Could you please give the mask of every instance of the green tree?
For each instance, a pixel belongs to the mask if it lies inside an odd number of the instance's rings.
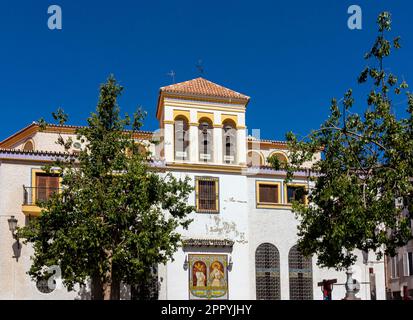
[[[321,160],[315,161],[312,178],[314,186],[308,194],[310,205],[306,206],[297,202],[293,202],[293,209],[300,223],[298,228],[299,248],[306,256],[317,254],[318,265],[339,270],[350,267],[356,260],[355,249],[374,252],[379,260],[384,254],[394,255],[397,248],[406,244],[411,237],[410,217],[406,209],[411,209],[413,166],[413,95],[407,91],[407,83],[398,79],[384,68],[384,62],[393,49],[400,49],[399,36],[392,41],[387,40],[386,35],[391,30],[391,14],[383,11],[377,18],[379,34],[371,49],[364,58],[371,63],[361,73],[358,79],[359,84],[367,84],[371,88],[367,96],[367,104],[359,114],[353,108],[355,101],[351,90],[347,91],[340,106],[336,99],[332,100],[329,117],[318,130],[313,130],[307,137],[299,137],[291,132],[286,135],[290,152],[290,164],[280,164],[276,159],[270,159],[274,167],[287,169],[287,183],[306,161],[313,161],[315,153],[321,153]],[[395,117],[393,99],[403,93],[407,96],[406,117]],[[403,199],[403,205],[395,206],[396,199]]]
[[[139,288],[145,287],[153,279],[152,270],[154,266],[164,263],[171,259],[180,243],[180,235],[177,230],[179,227],[187,228],[191,221],[187,216],[194,208],[186,203],[192,190],[188,179],[181,180],[161,172],[151,165],[149,152],[143,152],[136,140],[136,136],[143,124],[144,113],[139,108],[132,118],[128,116],[121,118],[117,100],[123,89],[111,75],[105,84],[101,85],[99,99],[96,110],[88,119],[88,126],[77,129],[77,138],[86,142],[85,147],[77,157],[67,156],[44,168],[48,172],[55,170],[61,174],[61,190],[48,200],[40,204],[42,211],[41,215],[19,230],[19,235],[27,242],[32,243],[34,250],[33,261],[29,273],[34,280],[44,279],[51,275],[45,270],[46,266],[57,265],[61,268],[63,283],[69,290],[73,290],[76,284],[85,285],[88,281],[92,281],[92,299],[119,299],[120,282]],[[66,123],[67,117],[61,109],[52,115],[61,124]],[[68,151],[72,144],[72,140],[66,140],[59,136],[58,143]],[[42,127],[46,124],[41,120]]]

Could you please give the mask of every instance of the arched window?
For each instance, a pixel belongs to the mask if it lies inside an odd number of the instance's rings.
[[[224,146],[223,159],[224,163],[231,164],[235,163],[236,161],[236,141],[237,143],[236,137],[237,133],[235,124],[231,121],[228,120],[223,123],[223,148]]]
[[[282,152],[278,151],[274,151],[276,152],[271,153],[269,157],[267,158],[274,158],[278,159],[279,164],[283,167],[283,164],[287,164],[288,163],[288,159],[286,155]]]
[[[251,167],[259,167],[264,165],[264,159],[262,155],[262,154],[257,151],[255,151],[250,150],[247,154],[247,165]]]
[[[278,249],[273,245],[269,243],[262,243],[256,250],[255,256],[256,276],[256,300],[280,300],[280,261]]]
[[[290,300],[313,300],[313,291],[312,268],[312,258],[305,258],[298,250],[296,245],[290,249],[289,256],[289,280],[290,296]]]
[[[201,118],[199,122],[198,133],[199,131],[199,161],[208,162],[214,161],[213,160],[213,128],[212,123],[209,119],[205,118]]]
[[[175,152],[175,160],[187,160],[189,157],[189,132],[188,127],[189,129],[188,120],[182,116],[178,116],[175,120],[174,126],[175,142],[174,140]]]
[[[149,155],[149,151],[146,145],[142,143],[138,142],[137,145],[137,150],[140,155],[144,158],[147,158]]]
[[[25,151],[33,151],[34,149],[34,145],[32,140],[29,140],[24,144],[23,149]]]

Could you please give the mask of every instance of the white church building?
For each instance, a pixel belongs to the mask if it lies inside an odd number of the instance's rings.
[[[204,79],[199,78],[160,88],[156,113],[160,129],[155,132],[140,132],[136,139],[146,144],[153,156],[153,163],[178,177],[190,176],[195,190],[188,200],[197,210],[190,215],[193,220],[188,230],[182,230],[183,245],[175,254],[173,262],[158,266],[159,300],[220,299],[323,300],[322,288],[318,284],[324,280],[337,279],[332,292],[332,300],[342,299],[345,295],[346,274],[332,269],[321,269],[316,264],[316,257],[306,259],[296,250],[298,221],[291,209],[291,199],[308,201],[300,196],[300,188],[311,188],[309,181],[311,162],[304,166],[291,183],[285,184],[285,172],[273,170],[266,160],[270,156],[277,156],[282,161],[288,161],[289,154],[285,142],[261,139],[257,131],[247,128],[247,112],[261,112],[265,116],[264,110],[249,110],[249,97]],[[37,123],[33,123],[4,140],[0,144],[0,299],[81,299],[81,292],[68,292],[64,287],[48,291],[31,280],[27,273],[31,262],[30,257],[33,252],[30,246],[19,243],[10,229],[10,222],[17,220],[17,226],[22,226],[42,213],[36,203],[40,199],[46,199],[59,185],[59,180],[42,172],[42,166],[62,156],[63,148],[55,143],[59,134],[66,138],[72,137],[75,142],[70,152],[76,153],[83,145],[76,139],[76,126],[49,125],[42,132]],[[360,251],[358,262],[353,268],[353,277],[361,284],[357,296],[363,300],[385,299],[385,279],[386,269],[384,261],[376,261],[375,256],[363,256]],[[158,137],[161,143],[153,145],[150,141]]]

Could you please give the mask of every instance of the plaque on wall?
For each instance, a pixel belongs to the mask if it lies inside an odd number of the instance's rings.
[[[228,299],[228,287],[227,264],[227,255],[189,254],[189,297],[191,300],[200,299],[216,299],[223,300]]]

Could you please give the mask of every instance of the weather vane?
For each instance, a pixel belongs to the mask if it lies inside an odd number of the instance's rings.
[[[175,83],[175,78],[176,74],[174,70],[172,70],[168,73],[166,74],[172,78],[172,82]]]
[[[196,67],[198,71],[199,75],[203,75],[204,73],[204,68],[202,64],[202,60],[200,59],[199,59],[196,65]]]

